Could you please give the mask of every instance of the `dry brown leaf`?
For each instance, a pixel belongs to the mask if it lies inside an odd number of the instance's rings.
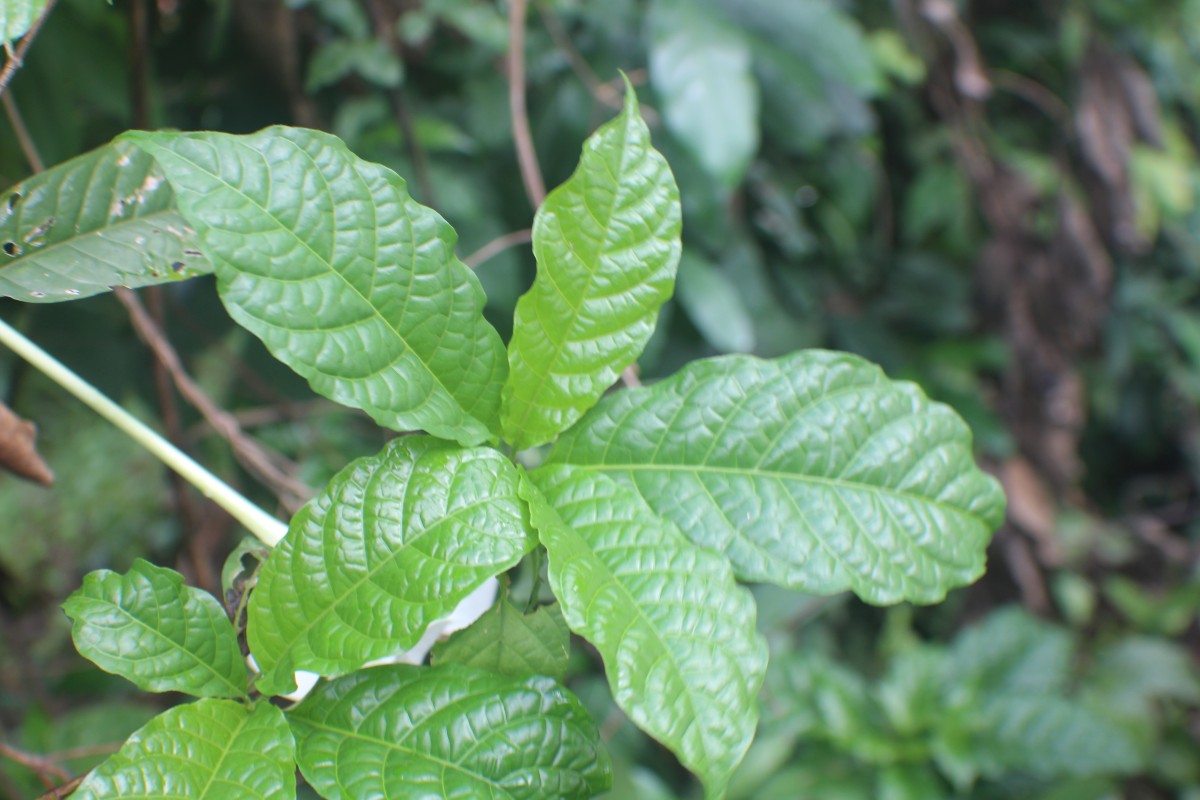
[[[19,417],[4,404],[0,402],[0,466],[21,477],[47,486],[53,483],[55,476],[36,450],[36,427],[30,422]]]

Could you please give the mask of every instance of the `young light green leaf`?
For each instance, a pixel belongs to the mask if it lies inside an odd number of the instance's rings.
[[[579,166],[569,180],[550,194],[536,215],[532,237],[539,272],[531,289],[518,301],[509,353],[510,373],[504,388],[501,418],[504,437],[519,449],[544,444],[577,420],[639,355],[654,329],[658,309],[671,294],[680,253],[681,214],[678,189],[665,159],[651,147],[648,129],[638,113],[637,99],[628,87],[624,111],[586,140]]]
[[[435,647],[432,654],[432,664],[458,663],[513,677],[525,677],[531,675],[546,675],[561,681],[565,678],[569,655],[569,630],[558,605],[544,606],[526,616],[503,595],[494,606],[469,627],[456,633],[447,641]]]
[[[611,786],[611,767],[595,726],[578,700],[548,677],[534,677],[518,680],[459,665],[435,667],[394,666],[364,670],[320,686],[288,716],[297,737],[299,766],[307,781],[328,800],[448,798],[481,798],[525,800],[589,798]]]
[[[117,286],[137,287],[175,281],[211,271],[210,265],[198,247],[196,236],[176,208],[174,193],[152,158],[130,143],[114,142],[40,173],[0,194],[0,295],[28,302],[57,302],[91,296]],[[0,0],[0,28],[3,24],[4,0]]]
[[[692,153],[702,168],[729,188],[740,182],[759,145],[759,95],[751,64],[751,50],[745,37],[738,28],[706,6],[693,0],[655,0],[651,7],[649,67],[652,84],[663,101],[663,117],[670,130]]]
[[[636,490],[655,512],[677,524],[697,545],[726,554],[743,580],[776,583],[814,593],[833,593],[849,588],[869,603],[936,602],[950,589],[971,582],[983,572],[989,535],[1003,520],[1004,498],[998,483],[975,467],[969,429],[948,407],[929,401],[915,384],[889,381],[881,370],[856,356],[807,350],[769,362],[741,355],[691,363],[675,376],[652,387],[621,392],[606,399],[558,442],[547,463],[572,464],[592,474],[605,474]]]
[[[47,4],[47,0],[0,0],[0,45],[4,45],[23,36],[42,12]]]
[[[232,317],[264,341],[273,354],[306,378],[317,393],[367,412],[380,424],[398,430],[418,429],[471,446],[495,438],[500,391],[506,370],[502,340],[481,315],[485,297],[477,278],[454,256],[455,233],[439,215],[412,200],[402,179],[389,169],[357,159],[338,138],[314,131],[277,127],[246,136],[132,132],[124,136],[155,156],[178,195],[180,210],[198,232],[216,269],[221,297]]]
[[[756,631],[754,603],[748,591],[737,585],[726,560],[692,545],[671,522],[656,517],[634,491],[603,475],[565,466],[549,466],[522,480],[521,491],[530,506],[531,517],[549,554],[549,579],[570,628],[596,646],[603,658],[614,699],[635,724],[671,749],[704,783],[709,797],[720,797],[753,737],[758,715],[756,697],[768,663],[766,643]]]
[[[411,436],[393,440],[381,453],[354,461],[333,478],[327,487],[294,516],[288,533],[262,569],[249,604],[248,638],[262,675],[256,687],[265,694],[287,693],[294,688],[293,671],[305,670],[328,676],[340,675],[371,661],[415,646],[430,623],[449,614],[462,599],[489,578],[515,565],[537,541],[517,492],[518,472],[509,460],[491,448],[462,449],[431,437]]]
[[[107,671],[121,676],[147,691],[179,691],[202,697],[245,697],[247,689],[247,673],[232,624],[218,601],[206,592],[184,585],[181,574],[138,559],[125,576],[104,569],[87,574],[81,587],[62,606],[73,622],[72,637],[79,652]]]
[[[169,709],[130,736],[122,748],[93,771],[71,797],[75,800],[284,800],[295,797],[295,745],[282,711],[263,701],[250,708],[236,701],[207,699]]]

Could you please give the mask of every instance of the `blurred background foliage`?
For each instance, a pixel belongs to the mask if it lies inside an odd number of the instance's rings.
[[[955,407],[974,427],[980,460],[1004,482],[1011,504],[984,579],[934,608],[871,609],[845,597],[815,598],[756,588],[773,655],[759,735],[730,792],[731,798],[1200,798],[1200,681],[1197,677],[1200,532],[1200,161],[1200,0],[1058,0],[1041,3],[953,0],[534,0],[524,21],[529,116],[538,160],[550,187],[570,174],[583,138],[619,107],[619,69],[637,85],[645,114],[682,187],[686,243],[676,294],[639,366],[644,381],[668,374],[690,359],[734,351],[770,357],[808,346],[856,351]],[[460,231],[460,254],[479,271],[493,322],[506,337],[515,300],[533,278],[527,233],[533,215],[517,167],[508,101],[509,3],[491,0],[60,0],[12,84],[0,135],[0,187],[89,149],[130,127],[211,128],[242,134],[277,122],[333,130],[363,157],[389,165]],[[210,591],[239,534],[228,521],[101,422],[6,354],[0,357],[0,397],[41,428],[40,451],[59,479],[52,489],[0,478],[0,797],[29,797],[98,761],[155,710],[75,655],[58,605],[91,568],[126,569],[137,555],[175,566]],[[350,458],[377,450],[385,436],[365,418],[318,401],[223,314],[209,279],[142,293],[196,385],[275,469],[267,475],[176,392],[135,333],[126,308],[112,296],[56,306],[0,305],[0,311],[103,390],[158,425],[266,507],[285,514]],[[596,660],[577,652],[570,682],[599,721],[618,767],[614,797],[699,798],[685,772],[614,710]]]

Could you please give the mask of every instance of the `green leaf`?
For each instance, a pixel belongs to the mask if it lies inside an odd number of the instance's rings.
[[[338,138],[314,131],[277,127],[246,136],[211,133],[180,134],[134,132],[124,135],[156,157],[180,198],[180,209],[199,234],[216,269],[221,297],[232,317],[264,341],[271,352],[307,379],[315,391],[340,403],[365,410],[380,424],[397,430],[418,429],[471,446],[495,438],[500,391],[506,368],[500,337],[481,315],[485,297],[477,278],[453,255],[457,235],[439,215],[411,200],[404,181],[389,169],[357,159]]]
[[[751,67],[751,52],[748,42],[738,29],[692,0],[655,0],[650,15],[651,38],[649,57],[650,75],[653,86],[663,101],[663,117],[669,129],[691,152],[704,170],[728,187],[739,185],[759,146],[759,92]]]
[[[217,600],[206,592],[184,585],[181,574],[138,558],[125,576],[104,569],[87,574],[81,587],[62,606],[73,622],[72,637],[79,652],[107,671],[121,676],[147,691],[179,691],[202,697],[245,697],[247,686],[247,673],[232,624]]]
[[[1071,635],[1065,629],[1034,617],[1022,608],[1014,606],[993,611],[984,621],[965,629],[957,636],[949,653],[948,673],[958,683],[989,692],[1011,692],[1023,694],[1060,694],[1066,691],[1071,680],[1076,655]]]
[[[664,158],[651,147],[648,129],[638,113],[636,97],[628,87],[624,112],[586,140],[579,166],[569,180],[549,195],[535,217],[532,237],[539,272],[531,289],[518,301],[509,353],[510,373],[503,392],[502,425],[505,438],[520,449],[545,443],[577,420],[639,355],[654,329],[658,309],[671,293],[680,253],[681,213],[677,186]]]
[[[119,751],[96,768],[72,796],[73,800],[108,800],[112,798],[138,798],[142,800],[284,800],[295,797],[294,741],[282,712],[264,701],[251,708],[235,701],[207,699],[169,709],[133,734]]]
[[[540,469],[520,486],[549,557],[549,579],[570,628],[596,646],[604,660],[613,697],[635,724],[671,749],[685,766],[701,777],[711,798],[720,796],[753,738],[758,714],[756,696],[766,670],[767,647],[755,628],[755,607],[748,591],[737,585],[726,560],[692,545],[671,522],[657,518],[636,493],[602,474],[559,466]]]
[[[0,0],[0,45],[4,45],[24,35],[43,11],[48,0]]]
[[[332,677],[414,646],[430,623],[449,614],[462,599],[487,579],[515,565],[537,542],[518,494],[518,473],[510,461],[491,448],[462,449],[431,437],[413,436],[393,440],[381,453],[352,462],[332,479],[327,487],[293,517],[287,536],[276,548],[261,571],[249,605],[248,641],[262,673],[256,687],[266,695],[292,691],[296,669]]]
[[[28,302],[56,302],[90,296],[120,285],[133,288],[175,281],[211,271],[210,265],[199,249],[195,235],[175,206],[175,195],[152,158],[131,144],[116,141],[40,173],[0,194],[0,295]],[[0,0],[0,29],[3,24],[4,0]]]
[[[1138,742],[1116,721],[1075,699],[1057,695],[1026,696],[1012,694],[998,697],[970,712],[975,733],[970,750],[985,775],[997,776],[1013,771],[1044,778],[1101,774],[1131,774],[1141,767]]]
[[[318,687],[288,716],[297,737],[299,766],[307,781],[328,800],[456,798],[509,798],[526,800],[588,798],[611,786],[611,767],[593,722],[575,697],[548,677],[518,680],[458,665],[438,667],[392,666],[361,671]]]
[[[828,594],[850,588],[869,603],[938,602],[949,589],[975,580],[984,570],[986,544],[1003,519],[1004,499],[998,483],[975,467],[969,429],[947,406],[929,401],[915,384],[889,381],[878,368],[853,355],[807,350],[769,362],[739,355],[691,363],[675,376],[652,387],[619,392],[607,398],[558,442],[547,463],[575,465],[587,473],[607,475],[636,490],[656,513],[674,522],[699,546],[726,553],[743,580],[775,583],[809,592]]]
[[[402,83],[404,72],[402,63],[386,43],[377,39],[356,41],[345,39],[334,39],[318,48],[309,64],[305,90],[312,92],[339,81],[354,71],[372,84],[386,88],[395,88]]]
[[[450,639],[434,648],[432,655],[432,664],[458,663],[513,677],[523,677],[531,675],[546,675],[562,682],[566,673],[569,655],[569,631],[559,605],[544,606],[527,615],[521,612],[503,595],[494,606],[469,627],[454,634]]]
[[[684,251],[678,278],[677,297],[692,322],[708,342],[721,352],[750,352],[755,347],[755,322],[743,302],[738,285],[729,276],[706,259],[690,251]]]

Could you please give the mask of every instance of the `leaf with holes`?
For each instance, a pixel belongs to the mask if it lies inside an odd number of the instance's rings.
[[[503,392],[502,423],[505,438],[520,449],[545,443],[577,420],[640,354],[654,329],[658,308],[670,297],[680,254],[681,214],[678,189],[665,159],[651,147],[649,131],[640,116],[633,90],[628,86],[624,111],[586,140],[579,166],[569,180],[549,195],[536,215],[532,235],[538,273],[531,290],[518,301],[509,353],[510,373]]]
[[[737,585],[725,559],[695,546],[670,522],[656,517],[637,493],[602,474],[591,474],[571,466],[548,466],[521,481],[521,490],[549,557],[549,579],[570,628],[596,646],[604,660],[614,700],[638,726],[670,748],[704,782],[709,797],[720,797],[753,737],[758,715],[756,697],[766,671],[767,651],[764,639],[756,632],[754,603],[748,591]]]
[[[488,670],[498,674],[520,677],[532,675],[546,675],[561,681],[565,676],[568,664],[570,640],[568,628],[558,605],[544,606],[529,614],[523,614],[503,595],[494,606],[469,627],[454,634],[450,639],[433,650],[432,664],[459,663]]]
[[[104,569],[87,574],[81,587],[62,606],[73,622],[72,637],[79,652],[107,671],[125,677],[146,691],[179,691],[202,697],[245,697],[247,686],[247,673],[232,624],[217,600],[207,593],[184,585],[181,574],[138,559],[125,576]]]
[[[458,603],[488,578],[514,566],[537,542],[517,493],[518,473],[510,461],[491,448],[462,449],[431,437],[413,436],[393,440],[381,453],[352,462],[332,479],[327,487],[293,517],[288,534],[264,564],[249,603],[248,633],[250,648],[262,672],[256,687],[266,695],[292,691],[294,670],[305,670],[328,676],[340,675],[373,660],[412,648],[430,623],[448,615]]]
[[[483,798],[525,800],[589,798],[610,788],[612,769],[594,724],[577,698],[546,676],[518,680],[459,665],[436,667],[397,666],[365,670],[320,686],[288,716],[297,738],[299,767],[307,781],[328,800],[447,798]]]
[[[57,302],[91,296],[118,286],[138,287],[176,281],[212,271],[208,261],[199,248],[196,235],[176,208],[174,193],[152,158],[130,143],[114,142],[40,173],[0,194],[0,295],[30,302]]]
[[[219,294],[233,318],[264,341],[270,351],[308,380],[315,391],[340,403],[365,410],[380,424],[398,430],[420,429],[471,446],[496,438],[500,391],[506,372],[503,345],[496,331],[483,319],[484,293],[477,278],[453,255],[457,235],[438,214],[410,199],[405,182],[389,169],[357,159],[337,137],[314,131],[277,127],[246,136],[132,132],[124,136],[154,156],[179,196],[180,210],[198,232],[217,273]]]
[[[1004,497],[997,483],[974,465],[969,428],[948,407],[929,401],[915,384],[889,381],[879,368],[855,356],[808,350],[772,361],[736,356],[691,363],[668,381],[608,397],[556,444],[548,463],[574,465],[586,473],[607,475],[636,491],[656,513],[674,522],[698,545],[727,554],[742,580],[771,582],[817,594],[851,589],[870,603],[938,602],[949,589],[969,583],[983,572],[987,542],[1004,517]]]
[[[284,800],[295,797],[295,743],[282,712],[264,701],[250,708],[236,701],[207,699],[176,707],[157,716],[131,736],[118,752],[97,767],[71,796],[74,800]]]

